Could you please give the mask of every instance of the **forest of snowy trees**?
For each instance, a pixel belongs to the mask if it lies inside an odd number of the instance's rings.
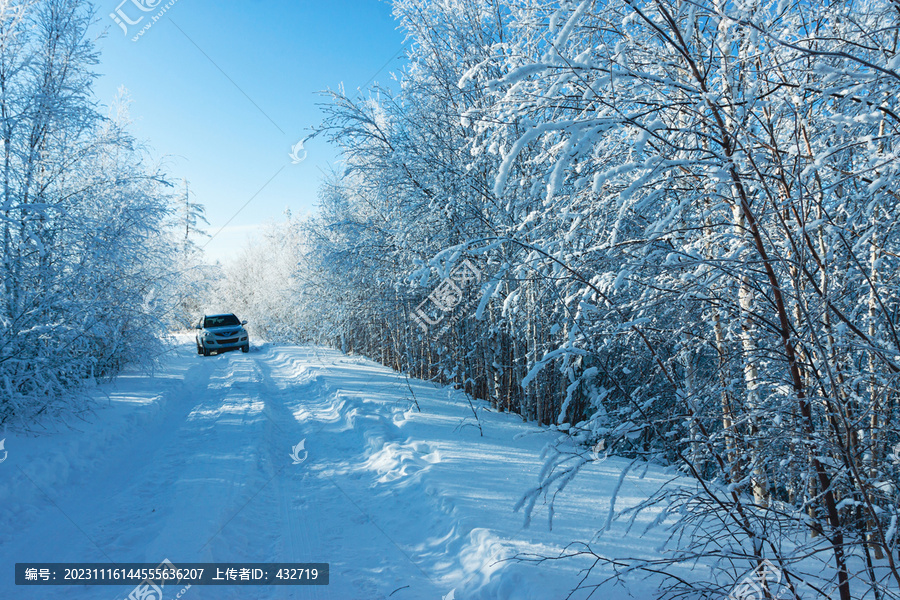
[[[29,427],[43,417],[86,410],[81,398],[70,393],[83,385],[115,375],[123,366],[139,358],[149,362],[161,347],[171,286],[177,279],[172,270],[176,238],[169,231],[174,227],[169,185],[155,166],[145,164],[144,152],[128,133],[127,98],[123,94],[108,115],[98,109],[91,88],[98,56],[88,31],[95,8],[86,0],[29,0],[0,3],[0,186],[0,369],[0,423]]]
[[[700,483],[696,488],[673,484],[643,504],[680,520],[672,563],[704,557],[716,565],[709,582],[669,580],[671,595],[700,590],[721,598],[718,574],[770,562],[783,573],[787,598],[897,598],[900,581],[898,530],[900,336],[898,162],[900,119],[900,4],[894,0],[780,1],[632,0],[538,2],[531,0],[394,0],[395,14],[410,38],[411,51],[397,90],[377,89],[364,98],[331,92],[323,132],[344,151],[345,170],[323,184],[319,212],[306,226],[297,283],[308,335],[425,379],[455,384],[495,407],[559,429],[588,446],[599,443],[615,454],[677,466]],[[592,456],[549,450],[542,484],[523,498],[524,510],[553,498]],[[665,565],[597,555],[627,572],[665,572]]]

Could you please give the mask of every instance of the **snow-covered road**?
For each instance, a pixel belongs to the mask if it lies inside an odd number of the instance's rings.
[[[539,518],[528,530],[512,508],[523,492],[536,481],[542,448],[556,436],[509,415],[480,411],[484,435],[479,432],[471,408],[458,392],[407,379],[370,361],[319,348],[260,345],[247,355],[237,352],[206,358],[195,355],[188,338],[180,338],[178,347],[153,376],[133,372],[102,388],[104,407],[74,430],[37,437],[7,434],[8,460],[0,465],[0,598],[119,599],[131,592],[127,587],[15,587],[11,573],[15,562],[245,562],[329,562],[331,585],[315,587],[192,587],[181,598],[395,599],[496,598],[547,600],[564,598],[577,579],[576,562],[550,562],[539,566],[497,561],[520,552],[553,553],[570,540],[589,538],[604,520],[609,504],[604,492],[614,484],[620,466],[613,460],[588,468],[561,500],[552,534]],[[634,541],[615,537],[605,541],[607,551],[634,554]],[[659,479],[650,475],[634,485],[633,498],[646,493]],[[291,450],[305,439],[301,464],[295,464]],[[650,546],[660,541],[651,536],[640,543]],[[169,589],[165,600],[182,591]]]

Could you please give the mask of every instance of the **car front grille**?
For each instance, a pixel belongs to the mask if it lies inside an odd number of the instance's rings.
[[[221,344],[230,344],[235,343],[239,340],[236,338],[231,338],[229,339],[225,339],[219,340],[220,345]]]

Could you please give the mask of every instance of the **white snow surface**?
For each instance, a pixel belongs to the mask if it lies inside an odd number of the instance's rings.
[[[255,345],[249,354],[234,352],[206,358],[196,355],[189,337],[179,337],[178,346],[152,376],[134,370],[100,389],[101,408],[87,421],[74,424],[75,429],[39,436],[7,433],[8,460],[0,464],[0,599],[125,599],[135,586],[15,586],[12,567],[18,562],[239,562],[330,562],[330,586],[194,586],[180,595],[185,599],[337,599],[341,600],[480,599],[552,600],[566,598],[590,560],[572,559],[529,564],[509,559],[520,553],[555,555],[572,540],[589,541],[606,521],[612,493],[625,460],[613,458],[588,466],[558,499],[551,532],[541,502],[530,527],[512,507],[538,481],[542,450],[560,434],[522,421],[518,416],[493,412],[479,403],[484,436],[480,434],[465,396],[427,382],[408,380],[422,409],[417,412],[405,377],[371,361],[316,347]],[[644,529],[639,522],[627,535],[615,526],[593,545],[609,556],[649,556],[662,545],[664,532]],[[641,479],[629,478],[619,491],[616,509],[640,501],[672,474],[652,469]],[[592,598],[652,598],[655,586],[636,575],[624,585],[608,584]],[[294,465],[292,449],[305,439],[306,461]],[[169,587],[165,600],[182,591]],[[587,598],[589,591],[578,591],[572,598]]]

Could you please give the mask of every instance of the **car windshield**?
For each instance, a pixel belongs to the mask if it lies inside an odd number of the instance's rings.
[[[226,315],[209,316],[205,317],[204,326],[206,328],[214,327],[231,326],[239,325],[241,323],[236,316],[232,314]]]

